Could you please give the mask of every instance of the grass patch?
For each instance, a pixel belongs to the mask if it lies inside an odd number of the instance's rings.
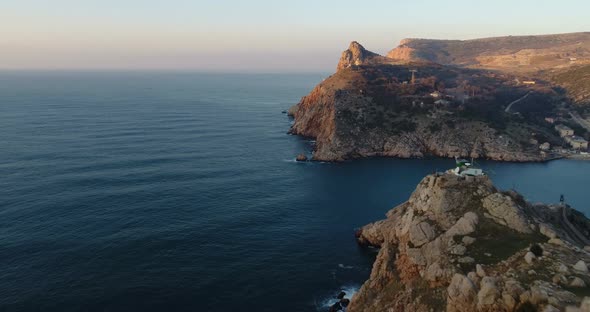
[[[474,236],[477,240],[473,245],[468,248],[468,252],[476,261],[476,263],[485,264],[494,264],[506,259],[518,251],[523,249],[532,244],[539,243],[544,241],[543,237],[538,233],[528,234],[520,233],[508,228],[480,215],[480,222]],[[491,256],[484,255],[487,253],[491,254]]]

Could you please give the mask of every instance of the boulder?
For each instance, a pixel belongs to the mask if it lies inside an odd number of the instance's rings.
[[[586,264],[583,260],[580,260],[573,266],[574,270],[585,273],[588,273],[588,268]]]
[[[478,276],[483,278],[484,277],[486,276],[486,273],[481,264],[477,264],[476,267],[476,272]]]
[[[563,286],[568,285],[568,279],[562,274],[557,274],[553,276],[552,281],[554,284],[561,285]]]
[[[561,263],[560,263],[557,270],[558,270],[558,272],[562,273],[567,274],[569,273],[569,269],[568,268],[565,264]]]
[[[476,238],[475,238],[468,236],[464,236],[462,239],[462,243],[466,246],[468,246],[472,244],[476,241]]]
[[[472,271],[467,274],[467,276],[473,283],[478,285],[479,284],[481,279],[480,278],[476,273]]]
[[[458,235],[465,235],[473,233],[476,229],[476,225],[478,224],[479,220],[477,215],[473,212],[467,212],[464,216],[459,219],[445,234],[450,237]]]
[[[538,305],[549,302],[548,301],[548,294],[546,290],[539,286],[532,286],[530,290],[531,297],[530,298],[530,302],[536,305]]]
[[[452,279],[450,284],[447,289],[447,312],[471,311],[475,311],[475,299],[477,298],[478,292],[476,285],[467,277],[461,274],[455,274]]]
[[[490,277],[484,277],[480,284],[480,290],[477,295],[478,299],[478,304],[481,308],[481,306],[491,305],[495,303],[496,299],[500,297],[500,292],[496,286],[496,282],[494,278]]]
[[[446,279],[451,276],[452,276],[454,272],[448,268],[444,268],[437,262],[434,263],[428,266],[424,274],[424,278],[429,281],[434,282],[439,280]]]
[[[542,224],[539,224],[539,229],[540,233],[550,239],[557,238],[557,234],[553,228],[549,225],[544,223],[540,223]]]
[[[409,236],[410,234],[410,240],[415,247],[419,247],[430,241],[437,236],[433,227],[427,222],[421,222],[417,224],[410,227]]]
[[[521,233],[532,233],[532,231],[527,220],[524,215],[522,208],[519,207],[510,196],[504,195],[500,193],[493,193],[483,199],[483,205],[493,220],[500,224],[504,225]]]
[[[296,161],[301,162],[307,161],[308,159],[308,157],[304,154],[299,154],[298,156],[297,154]]]
[[[563,240],[557,238],[553,238],[548,240],[548,243],[551,244],[559,246],[565,246],[565,242],[564,244]]]
[[[518,298],[521,294],[525,292],[525,290],[518,281],[514,280],[509,280],[505,282],[505,287],[504,285],[505,290],[516,298]]]
[[[470,264],[475,262],[475,259],[471,257],[463,257],[458,259],[458,262],[464,264]]]
[[[515,299],[512,295],[507,292],[503,292],[502,295],[502,299],[504,303],[504,304],[508,309],[508,311],[513,311],[516,304],[517,303]]]
[[[529,251],[529,252],[526,253],[524,257],[525,261],[529,264],[532,264],[536,258],[536,257],[533,253]]]
[[[582,279],[578,277],[573,277],[575,278],[571,281],[569,286],[573,287],[577,287],[581,288],[586,287],[586,283]]]
[[[450,253],[454,255],[464,255],[466,251],[466,247],[462,245],[458,244],[460,245],[454,245],[449,248]]]

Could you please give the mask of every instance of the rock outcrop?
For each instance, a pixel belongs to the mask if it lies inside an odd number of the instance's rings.
[[[567,229],[562,227],[560,206],[530,205],[516,192],[500,192],[487,177],[461,177],[451,174],[434,174],[424,178],[408,200],[387,213],[387,218],[364,227],[357,232],[359,244],[381,247],[369,279],[352,299],[349,311],[466,311],[563,311],[569,306],[579,306],[583,299],[571,288],[585,289],[590,281],[587,264],[590,254],[569,239]],[[560,238],[561,244],[549,243]]]
[[[365,49],[362,45],[355,41],[350,43],[349,48],[343,52],[340,60],[337,66],[337,70],[345,69],[354,66],[373,64],[381,61],[385,61],[384,57],[372,52]]]

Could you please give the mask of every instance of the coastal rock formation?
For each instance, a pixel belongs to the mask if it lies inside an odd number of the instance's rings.
[[[388,212],[386,219],[363,227],[356,233],[359,244],[380,247],[370,277],[352,299],[349,311],[466,311],[563,311],[569,306],[583,306],[579,292],[572,292],[572,287],[585,289],[590,281],[587,265],[590,255],[570,237],[571,229],[565,228],[561,219],[563,206],[532,205],[515,192],[502,192],[495,187],[488,177],[460,177],[453,174],[434,174],[424,178],[407,201]],[[571,214],[570,218],[576,218],[573,223],[582,226],[578,230],[588,233],[590,221],[579,214]],[[561,244],[550,242],[558,238]]]
[[[377,54],[372,52],[365,49],[362,45],[355,41],[350,43],[349,48],[343,52],[340,60],[337,66],[337,70],[353,67],[352,66],[366,65],[379,62],[385,60],[385,58]]]
[[[325,79],[287,113],[295,119],[289,133],[315,138],[317,143],[313,156],[314,160],[335,161],[374,156],[409,158],[426,156],[483,158],[504,161],[541,161],[554,158],[550,151],[539,151],[539,138],[552,146],[563,141],[547,125],[543,118],[552,115],[562,101],[588,105],[588,67],[575,67],[590,63],[590,32],[554,35],[534,36],[514,36],[468,40],[405,39],[385,57],[369,51],[356,41],[351,43],[338,62],[336,73]]]
[[[339,71],[322,82],[296,105],[290,108],[288,112],[295,119],[289,133],[316,138],[316,143],[313,160],[334,161],[373,156],[384,156],[406,158],[428,156],[486,158],[507,161],[539,161],[545,158],[538,152],[538,146],[529,143],[529,139],[520,137],[524,133],[531,133],[535,127],[522,120],[511,122],[505,117],[500,103],[494,100],[494,89],[503,88],[503,80],[473,78],[473,73],[429,63],[413,63],[402,65],[378,63],[382,57],[367,51],[354,41],[349,50],[345,51],[339,65]],[[486,88],[490,88],[489,94],[470,105],[463,102],[435,101],[429,94],[437,84],[451,86],[466,81],[476,84],[486,83]],[[419,68],[421,74],[432,78],[419,83],[409,84],[412,68]],[[437,77],[450,77],[437,82]]]

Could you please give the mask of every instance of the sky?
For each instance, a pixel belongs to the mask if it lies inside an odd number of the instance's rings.
[[[0,0],[0,70],[111,70],[115,69],[138,70],[158,70],[163,69],[232,72],[280,72],[285,71],[318,72],[333,71],[343,50],[347,48],[350,41],[356,40],[370,50],[382,54],[393,48],[404,38],[464,39],[509,35],[543,34],[590,31],[590,1],[586,0],[500,0],[488,1],[446,0],[367,1],[331,0],[251,0],[247,1],[225,0]]]

